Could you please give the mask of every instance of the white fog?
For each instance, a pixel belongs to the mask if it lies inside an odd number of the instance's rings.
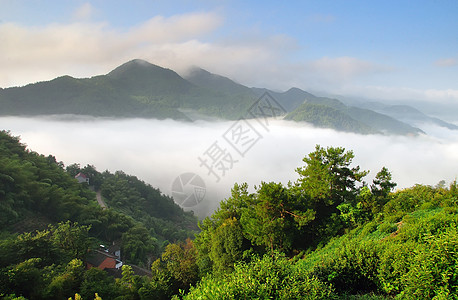
[[[32,150],[45,155],[51,154],[67,165],[74,163],[94,165],[100,173],[107,169],[112,172],[122,169],[126,174],[134,175],[171,196],[172,181],[182,173],[190,172],[200,175],[205,182],[207,189],[206,196],[198,207],[193,208],[200,217],[213,211],[221,200],[229,196],[231,188],[235,182],[247,182],[251,188],[262,181],[273,181],[285,183],[298,179],[294,169],[303,165],[302,158],[313,150],[316,144],[323,146],[341,146],[354,151],[355,156],[354,165],[360,165],[362,169],[371,171],[365,180],[370,183],[377,172],[385,165],[392,173],[394,181],[398,183],[398,188],[408,187],[418,183],[433,185],[444,179],[448,184],[458,176],[458,131],[453,131],[433,126],[423,126],[422,129],[429,134],[415,137],[371,135],[361,135],[338,132],[327,129],[316,129],[305,124],[279,120],[270,120],[266,129],[254,120],[248,120],[249,124],[262,136],[242,157],[222,137],[234,123],[234,121],[211,122],[203,121],[188,123],[169,120],[123,119],[106,119],[68,116],[62,117],[50,116],[37,118],[15,117],[0,117],[0,129],[9,130]],[[215,142],[237,161],[218,182],[198,160]]]

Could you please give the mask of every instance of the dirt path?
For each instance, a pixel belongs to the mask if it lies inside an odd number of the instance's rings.
[[[103,208],[101,209],[107,209],[107,206],[105,202],[103,201],[100,190],[96,192],[96,196],[98,204]]]

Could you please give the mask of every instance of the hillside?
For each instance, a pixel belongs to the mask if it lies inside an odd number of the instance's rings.
[[[346,105],[336,99],[321,97],[310,96],[305,99],[303,103],[285,117],[285,119],[292,120],[299,122],[308,122],[318,127],[327,128],[331,128],[339,131],[352,132],[364,134],[377,133],[407,135],[416,135],[424,132],[417,128],[402,122],[396,119],[374,111]]]
[[[41,155],[26,149],[17,138],[10,136],[6,131],[0,131],[0,228],[9,232],[20,232],[46,229],[47,225],[68,221],[90,226],[89,235],[109,244],[117,240],[127,238],[127,233],[134,228],[141,228],[146,232],[150,245],[143,245],[147,251],[142,254],[125,252],[126,257],[130,257],[130,261],[144,264],[149,256],[158,254],[167,243],[185,239],[192,236],[197,229],[196,218],[190,213],[186,213],[169,197],[164,195],[158,190],[133,176],[127,175],[119,171],[114,174],[107,172],[99,173],[92,165],[81,168],[76,164],[65,167],[53,157]],[[94,190],[102,190],[102,194],[109,207],[108,211],[101,209],[96,201]],[[74,176],[80,172],[86,174],[89,179],[90,185],[78,183]]]
[[[458,130],[458,126],[448,122],[442,120],[438,118],[428,116],[419,110],[413,107],[406,105],[385,105],[371,109],[384,114],[390,116],[397,119],[409,124],[414,125],[432,124],[452,130]]]
[[[0,90],[0,101],[2,108],[0,114],[7,115],[80,114],[98,116],[125,117],[141,117],[163,119],[167,118],[187,120],[187,117],[180,112],[178,108],[193,109],[212,116],[234,119],[238,118],[249,106],[252,102],[252,98],[240,97],[214,91],[197,86],[186,80],[173,71],[149,63],[141,60],[133,60],[120,66],[106,75],[96,76],[91,78],[77,79],[66,75],[47,82],[42,82],[25,86],[5,89]]]
[[[297,107],[297,109],[290,113],[284,118],[287,120],[291,120],[299,122],[306,122],[321,128],[331,128],[339,131],[352,132],[364,134],[375,133],[380,133],[365,124],[354,119],[340,110],[325,105],[306,102]]]
[[[195,243],[198,253],[197,264],[211,274],[202,278],[182,299],[379,299],[455,299],[458,295],[458,273],[456,266],[458,259],[458,192],[456,180],[447,188],[443,182],[434,187],[421,185],[392,192],[397,183],[392,182],[390,172],[385,168],[379,171],[370,186],[357,186],[367,173],[352,165],[353,153],[342,148],[324,148],[317,146],[315,151],[304,157],[304,166],[296,170],[299,175],[298,180],[285,186],[280,183],[263,182],[250,194],[246,184],[234,185],[231,197],[221,202],[219,210],[202,223],[202,231],[197,237]]]
[[[70,114],[112,117],[134,117],[164,119],[189,120],[212,118],[231,119],[233,120],[248,116],[247,111],[266,91],[288,112],[298,111],[288,118],[297,121],[305,121],[317,126],[358,133],[415,134],[422,133],[416,128],[401,121],[410,119],[408,113],[386,111],[363,109],[362,107],[348,106],[337,99],[324,97],[319,97],[297,88],[292,88],[284,92],[277,92],[262,88],[249,88],[230,79],[196,67],[187,72],[186,76],[182,77],[172,70],[160,67],[139,59],[135,59],[120,66],[105,75],[79,79],[68,76],[62,76],[50,81],[32,84],[22,87],[0,89],[0,115],[21,115],[28,116],[62,114]],[[315,105],[313,109],[307,113],[305,102],[328,107],[332,109],[318,109]],[[443,126],[444,121],[429,119]],[[338,115],[338,120],[331,120]],[[312,119],[311,114],[315,114]]]
[[[246,183],[234,184],[230,197],[221,201],[219,209],[199,224],[200,230],[193,241],[193,225],[196,221],[191,214],[183,212],[171,199],[135,177],[122,173],[99,172],[92,166],[81,167],[76,164],[65,167],[52,156],[44,156],[28,150],[14,137],[3,130],[0,134],[0,296],[4,299],[67,299],[71,297],[89,299],[299,299],[455,299],[458,294],[458,231],[458,190],[456,180],[448,186],[442,181],[436,187],[420,185],[392,192],[396,186],[388,169],[384,167],[378,172],[370,185],[363,183],[368,172],[353,164],[354,152],[340,147],[324,148],[318,145],[303,159],[304,165],[296,169],[298,179],[285,185],[273,182],[262,182],[252,190]],[[119,269],[86,268],[86,264],[101,243],[108,245],[120,240],[124,265]],[[101,192],[109,209],[99,207],[89,186]],[[84,171],[90,182],[79,184],[73,176]],[[136,267],[130,263],[143,264],[151,273]]]

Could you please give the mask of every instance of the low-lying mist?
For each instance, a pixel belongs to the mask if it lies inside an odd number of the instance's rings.
[[[221,200],[229,196],[231,188],[235,182],[247,182],[251,188],[264,180],[286,183],[297,180],[296,168],[303,165],[302,158],[313,150],[316,144],[323,146],[341,146],[354,151],[354,163],[371,172],[366,178],[368,183],[384,165],[390,170],[399,188],[408,187],[417,183],[434,185],[443,180],[450,183],[458,176],[458,132],[427,125],[421,128],[428,134],[414,137],[399,136],[361,135],[314,128],[306,124],[279,120],[270,120],[262,125],[256,120],[249,120],[242,124],[231,121],[199,121],[188,123],[170,120],[114,119],[69,116],[61,117],[52,116],[39,118],[17,117],[0,117],[0,129],[9,130],[32,150],[45,155],[51,154],[67,165],[74,163],[94,165],[98,171],[111,171],[122,170],[145,181],[168,195],[172,195],[172,183],[177,176],[189,172],[197,174],[205,181],[206,195],[200,204],[191,208],[201,217],[211,213]],[[223,165],[215,166],[212,173],[200,162],[199,157],[208,163],[219,154],[225,169],[223,174]],[[235,143],[240,152],[232,148]],[[220,178],[218,183],[216,175]]]

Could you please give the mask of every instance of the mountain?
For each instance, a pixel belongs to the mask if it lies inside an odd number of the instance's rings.
[[[425,133],[420,129],[412,126],[408,124],[391,117],[371,110],[355,107],[349,106],[346,110],[349,116],[359,121],[364,123],[381,132],[387,134],[412,135],[416,135],[420,133]]]
[[[438,103],[432,110],[428,103],[419,101],[415,102],[415,107],[405,104],[388,104],[363,98],[350,98],[342,96],[338,96],[345,104],[361,108],[372,110],[391,117],[408,124],[420,128],[428,124],[432,124],[452,130],[457,130],[458,126],[452,123],[444,121],[442,118],[438,118],[437,116],[446,117],[451,120],[456,120],[456,109],[453,105],[449,105],[442,103]],[[413,101],[399,101],[399,103],[410,103]],[[436,115],[436,118],[430,115]]]
[[[308,102],[304,102],[295,110],[287,115],[284,119],[300,122],[301,121],[313,124],[314,126],[322,128],[331,128],[340,131],[362,133],[360,134],[380,133],[367,125],[354,119],[344,112],[340,110],[321,104],[316,104]]]
[[[446,122],[438,118],[429,116],[425,114],[419,110],[411,106],[405,105],[391,105],[387,106],[383,105],[376,108],[371,108],[373,110],[392,117],[409,124],[416,126],[420,126],[424,124],[432,124],[453,130],[458,130],[458,126],[451,123]]]
[[[163,119],[167,118],[180,119],[187,119],[186,115],[180,112],[180,108],[197,110],[202,113],[228,119],[237,119],[244,113],[252,102],[251,98],[245,96],[241,97],[200,87],[183,78],[173,71],[137,59],[124,64],[107,74],[90,78],[78,79],[68,76],[60,77],[50,81],[31,84],[24,87],[7,88],[0,91],[0,101],[2,108],[0,114],[5,115],[79,114],[98,116],[129,117],[145,117]]]
[[[136,58],[122,65],[105,75],[79,79],[68,76],[59,77],[54,80],[5,89],[0,89],[0,115],[28,115],[73,114],[112,117],[137,117],[162,119],[191,120],[213,117],[233,120],[246,117],[248,109],[266,92],[270,94],[284,110],[292,114],[288,118],[292,120],[309,122],[317,126],[352,132],[365,133],[414,134],[422,131],[399,120],[404,115],[396,116],[391,110],[384,113],[376,109],[372,110],[365,107],[348,106],[337,99],[325,97],[319,97],[298,88],[292,88],[284,92],[277,92],[262,88],[249,88],[225,77],[194,67],[183,77],[172,70],[164,68]]]
[[[253,93],[251,89],[232,80],[226,77],[211,73],[203,69],[196,67],[191,68],[186,76],[184,76],[185,79],[197,86],[223,94],[248,95],[254,98]]]
[[[353,132],[365,134],[374,133],[409,135],[415,135],[424,132],[419,129],[407,124],[387,115],[367,109],[346,105],[342,102],[336,99],[325,97],[317,97],[306,92],[300,93],[301,90],[297,89],[284,92],[285,96],[277,95],[278,98],[283,100],[284,105],[291,103],[291,99],[295,99],[289,96],[294,93],[303,97],[303,103],[285,117],[287,119],[308,122],[318,127],[331,128],[340,131]]]
[[[63,76],[47,82],[42,82],[21,87],[4,89],[0,93],[0,101],[2,105],[1,115],[31,115],[54,114],[84,114],[98,116],[131,117],[186,118],[175,109],[177,95],[183,94],[193,87],[178,76],[174,77],[170,71],[139,60],[135,60],[125,64],[106,75],[98,76],[90,78],[78,79],[68,76]],[[179,87],[174,92],[172,89],[173,85]]]

